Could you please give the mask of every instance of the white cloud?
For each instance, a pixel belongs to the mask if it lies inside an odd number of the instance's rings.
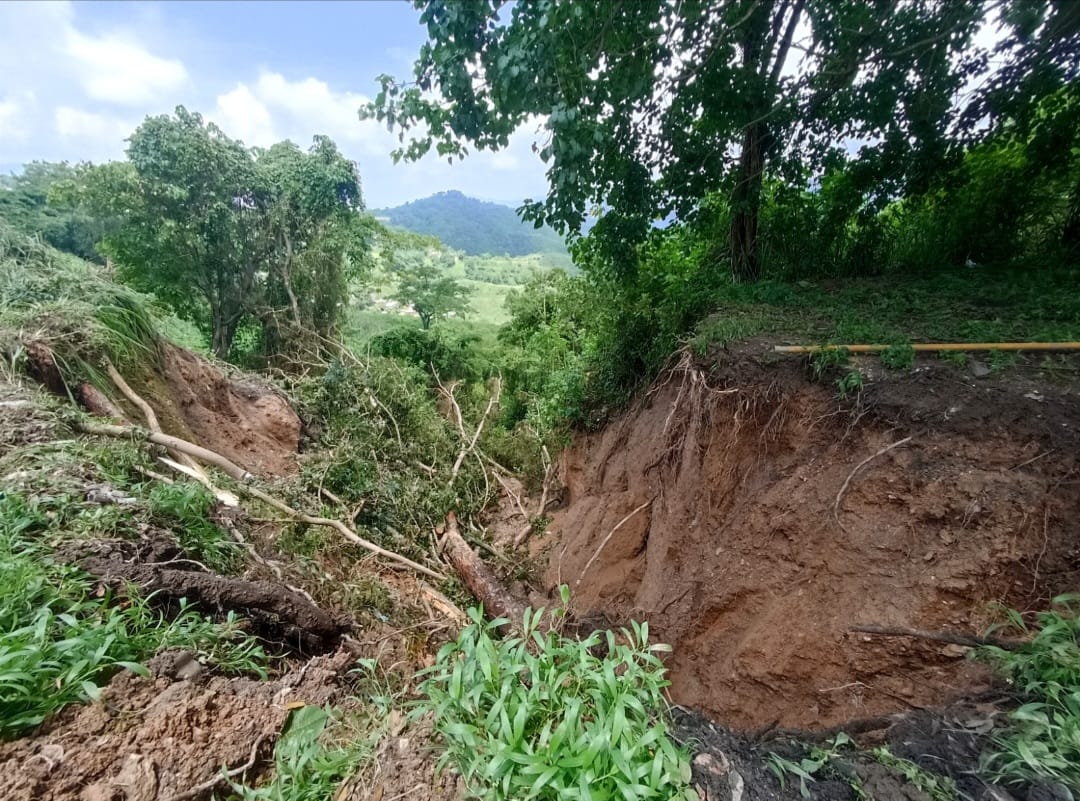
[[[70,142],[77,140],[81,159],[99,160],[120,158],[123,153],[124,141],[136,127],[136,123],[130,120],[64,105],[56,108],[54,112],[54,129],[60,139]]]
[[[66,34],[65,52],[73,60],[77,77],[89,97],[98,100],[127,105],[138,105],[156,101],[182,88],[188,81],[187,70],[180,61],[162,58],[151,53],[140,44],[115,34],[93,37],[70,27]]]
[[[275,141],[275,132],[302,145],[308,144],[314,134],[325,134],[341,144],[349,144],[370,155],[386,154],[392,146],[392,139],[382,126],[374,121],[359,121],[358,110],[370,100],[364,95],[348,91],[335,91],[324,81],[312,77],[291,81],[278,72],[262,72],[253,84],[240,83],[233,90],[217,97],[215,119],[226,133],[252,145],[265,145]]]
[[[4,98],[0,103],[0,129],[5,139],[22,139],[26,137],[28,132],[23,122],[23,116],[25,112],[20,103],[13,98]]]
[[[214,118],[220,127],[230,136],[239,139],[249,146],[267,147],[278,140],[274,131],[270,112],[264,103],[255,96],[247,85],[239,84],[235,89],[217,97]]]

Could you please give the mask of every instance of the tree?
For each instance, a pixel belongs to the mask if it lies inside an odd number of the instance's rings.
[[[533,146],[548,168],[549,196],[521,207],[526,218],[577,238],[589,209],[605,210],[591,235],[600,242],[605,264],[622,274],[633,272],[638,247],[657,218],[692,219],[706,195],[720,191],[727,200],[727,242],[731,270],[738,280],[754,280],[760,273],[758,222],[763,178],[770,173],[796,174],[804,182],[842,154],[844,142],[861,142],[867,186],[882,197],[906,183],[924,183],[948,154],[950,125],[977,125],[952,103],[969,78],[989,72],[988,54],[972,47],[973,35],[994,10],[1003,8],[1002,21],[1039,39],[1067,35],[1074,46],[1041,48],[1018,44],[1007,56],[1054,75],[1075,74],[1075,51],[1077,4],[1062,1],[986,0],[965,3],[930,0],[667,0],[511,3],[504,0],[415,0],[430,38],[418,54],[412,82],[381,76],[382,90],[363,112],[414,136],[394,155],[416,160],[434,148],[441,157],[464,157],[468,147],[499,149],[522,124],[541,118],[545,136]],[[1002,98],[1027,73],[1022,69],[997,89]]]
[[[264,151],[256,151],[256,164],[262,182],[264,218],[261,245],[268,267],[264,316],[266,347],[271,353],[279,349],[280,330],[279,309],[286,308],[293,333],[312,331],[322,340],[329,338],[347,296],[347,281],[362,278],[370,268],[370,249],[374,222],[371,217],[360,213],[363,209],[359,177],[354,163],[346,159],[328,137],[318,136],[307,153],[289,141],[279,143]]]
[[[359,179],[354,165],[342,156],[330,140],[319,136],[308,153],[285,141],[266,150],[250,150],[195,113],[178,106],[174,114],[149,118],[130,136],[127,161],[84,167],[66,194],[100,214],[117,216],[120,226],[103,241],[102,250],[113,258],[126,281],[161,297],[180,314],[197,322],[210,334],[212,351],[226,359],[242,319],[252,319],[262,326],[264,351],[273,354],[313,333],[317,339],[328,336],[346,299],[346,278],[367,269],[370,222],[364,215]]]
[[[35,161],[24,165],[21,173],[8,177],[0,186],[0,217],[14,228],[26,234],[39,235],[46,242],[56,248],[91,261],[103,261],[94,248],[108,229],[110,221],[94,218],[80,210],[48,202],[49,194],[53,187],[74,177],[76,169],[65,162],[55,163]]]
[[[437,260],[425,253],[414,251],[399,251],[394,258],[394,270],[398,283],[394,299],[412,308],[419,315],[423,330],[428,330],[433,322],[450,314],[465,314],[469,309],[468,290],[451,277],[445,274],[446,265],[441,258]]]

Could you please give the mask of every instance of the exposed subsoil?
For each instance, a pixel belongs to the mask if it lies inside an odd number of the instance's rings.
[[[67,708],[48,721],[36,736],[0,744],[0,797],[8,801],[152,801],[172,798],[219,775],[222,768],[244,765],[255,752],[256,764],[246,778],[252,781],[265,769],[275,741],[287,718],[291,701],[320,705],[340,699],[342,680],[355,661],[355,654],[343,650],[307,662],[274,681],[215,677],[178,680],[173,673],[174,655],[167,654],[151,665],[158,668],[158,676],[146,680],[128,672],[119,673],[104,690],[101,702]]]
[[[833,383],[812,384],[798,359],[767,359],[760,341],[696,364],[687,355],[632,409],[603,431],[581,437],[561,457],[567,500],[549,527],[547,585],[570,584],[580,615],[601,614],[613,623],[647,618],[656,638],[674,645],[671,673],[673,699],[735,729],[747,731],[768,725],[816,730],[857,719],[936,706],[986,689],[991,677],[958,645],[850,632],[851,625],[865,624],[978,634],[994,619],[993,602],[1021,609],[1045,608],[1050,596],[1076,588],[1080,576],[1078,439],[1080,400],[1075,389],[1022,369],[978,380],[962,369],[929,359],[907,375],[873,375],[860,399],[837,402]]]
[[[270,385],[254,380],[250,376],[230,377],[217,366],[194,353],[167,343],[162,343],[159,367],[136,375],[126,376],[137,392],[154,407],[165,433],[186,439],[218,452],[255,474],[267,476],[289,475],[296,472],[301,421],[285,397]],[[121,398],[115,398],[129,414],[129,419],[142,422],[138,411]]]

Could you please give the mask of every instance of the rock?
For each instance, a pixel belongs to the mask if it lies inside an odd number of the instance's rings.
[[[969,370],[974,377],[979,378],[983,378],[989,376],[991,372],[990,368],[984,363],[975,359],[970,359],[968,364]]]
[[[1046,780],[1036,780],[1031,783],[1026,794],[1026,801],[1075,801],[1074,794],[1063,783]]]
[[[701,752],[693,760],[693,767],[699,771],[715,777],[721,777],[727,775],[731,769],[729,761],[724,754],[720,753],[717,755],[707,752]]]
[[[954,644],[948,644],[941,649],[942,655],[948,658],[963,658],[971,651],[970,647]]]
[[[745,783],[738,771],[730,770],[727,777],[729,787],[731,791],[731,801],[742,801],[745,788]]]
[[[138,754],[129,754],[125,759],[119,774],[112,780],[112,784],[123,791],[126,801],[155,801],[158,795],[158,783],[155,764],[149,757]]]

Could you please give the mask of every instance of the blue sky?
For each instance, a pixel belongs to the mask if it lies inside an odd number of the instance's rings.
[[[452,166],[432,156],[414,165],[392,165],[389,155],[397,140],[376,122],[359,122],[356,109],[376,92],[379,73],[406,75],[425,34],[410,3],[385,0],[357,2],[75,2],[0,2],[0,171],[9,172],[30,159],[99,161],[123,157],[124,139],[146,115],[170,112],[178,103],[197,110],[249,145],[265,146],[285,138],[307,145],[315,134],[328,134],[359,166],[369,207],[389,206],[449,189],[511,205],[546,192],[543,166],[532,153],[533,129],[521,129],[504,152],[475,154]]]

